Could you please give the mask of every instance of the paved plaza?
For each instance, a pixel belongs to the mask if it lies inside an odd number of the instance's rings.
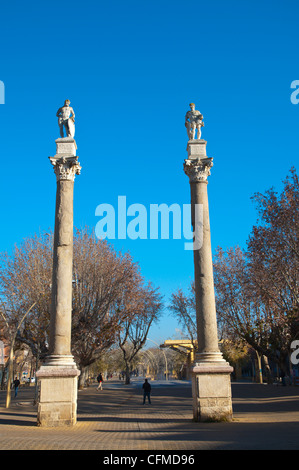
[[[12,397],[11,408],[5,409],[5,391],[0,391],[0,450],[108,450],[135,451],[139,450],[152,451],[175,451],[273,449],[295,450],[299,448],[299,387],[289,386],[262,385],[251,383],[232,383],[234,422],[204,423],[196,423],[192,421],[192,402],[190,382],[176,381],[152,381],[152,405],[142,404],[142,378],[134,379],[130,385],[125,385],[123,381],[113,380],[105,382],[102,391],[96,391],[96,383],[78,393],[78,421],[75,427],[41,428],[36,426],[37,408],[32,405],[33,387],[21,387],[16,398]]]

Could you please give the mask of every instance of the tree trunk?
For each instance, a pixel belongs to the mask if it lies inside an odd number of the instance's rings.
[[[2,368],[1,385],[0,389],[3,390],[5,389],[5,380],[7,372],[7,369],[3,363]]]
[[[39,399],[39,391],[37,379],[35,374],[35,376],[35,381],[34,385],[35,389],[34,398],[34,404],[38,404],[37,403]],[[36,357],[36,361],[35,372],[38,370],[40,355],[39,351],[40,351],[39,347],[37,347]],[[30,376],[30,380],[31,382],[31,378]]]
[[[128,363],[126,363],[125,376],[126,374],[125,384],[130,384],[130,368]]]
[[[256,372],[257,382],[261,384],[263,383],[262,367],[261,360],[261,355],[256,350],[257,362],[257,370]]]
[[[78,379],[78,389],[81,390],[84,388],[86,379],[86,373],[88,369],[87,367],[83,366],[80,367],[80,372],[81,372]]]
[[[269,364],[268,357],[264,355],[263,354],[263,358],[265,366],[267,381],[268,384],[272,384],[273,382],[273,377],[271,369]]]
[[[252,372],[252,382],[256,381],[255,380],[256,373],[255,370],[255,362],[253,357],[251,358]]]
[[[6,402],[6,408],[9,408],[11,400],[11,385],[13,381],[14,373],[13,367],[14,349],[14,341],[12,341],[10,348],[9,356],[8,373],[7,385]]]

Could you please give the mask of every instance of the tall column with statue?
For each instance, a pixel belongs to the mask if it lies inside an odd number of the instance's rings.
[[[201,129],[204,124],[202,114],[195,108],[195,104],[191,103],[190,108],[185,117],[185,123],[189,140],[187,146],[188,157],[184,162],[184,170],[189,179],[191,194],[191,217],[194,235],[193,251],[194,255],[194,263],[198,349],[195,357],[195,361],[191,368],[192,378],[193,410],[194,419],[198,421],[223,420],[232,420],[231,388],[230,375],[233,369],[224,359],[219,349],[218,341],[212,258],[208,197],[207,187],[210,171],[213,165],[213,159],[206,156],[206,141],[201,139]]]
[[[58,110],[57,115],[61,138],[56,140],[56,155],[50,158],[56,177],[57,184],[53,257],[52,290],[52,297],[50,319],[49,354],[44,363],[36,374],[39,382],[39,398],[37,422],[39,426],[48,426],[52,427],[66,425],[70,426],[76,424],[78,378],[79,372],[71,352],[72,283],[73,261],[73,196],[75,175],[79,175],[81,169],[76,152],[77,147],[74,138],[74,111],[69,107],[70,101],[66,100],[64,106]],[[68,134],[64,137],[63,129]]]

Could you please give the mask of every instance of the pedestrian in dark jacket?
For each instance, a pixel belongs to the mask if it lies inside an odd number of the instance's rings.
[[[144,394],[143,399],[143,405],[145,404],[146,398],[147,396],[148,400],[148,403],[151,404],[150,393],[151,395],[151,385],[149,384],[147,379],[145,379],[145,381],[143,385],[143,390]]]
[[[101,373],[100,373],[97,378],[98,384],[99,384],[97,388],[97,390],[103,390],[102,387],[103,378]]]
[[[14,396],[16,397],[18,392],[18,388],[20,384],[20,382],[17,378],[17,376],[13,382],[14,387],[15,391],[15,395]]]

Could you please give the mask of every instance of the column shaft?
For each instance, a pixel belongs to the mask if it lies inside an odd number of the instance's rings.
[[[202,213],[203,217],[202,224],[202,245],[199,250],[194,250],[194,261],[195,281],[197,320],[198,348],[198,353],[207,352],[219,352],[218,346],[217,327],[215,302],[212,257],[210,232],[209,211],[207,185],[207,181],[199,181],[197,182],[190,182],[191,192],[191,198],[192,218],[193,230],[195,233],[195,205],[202,205]]]
[[[71,324],[72,302],[72,282],[73,248],[73,190],[74,182],[70,180],[57,180],[56,204],[55,221],[53,264],[52,290],[50,350],[50,355],[71,355]]]

